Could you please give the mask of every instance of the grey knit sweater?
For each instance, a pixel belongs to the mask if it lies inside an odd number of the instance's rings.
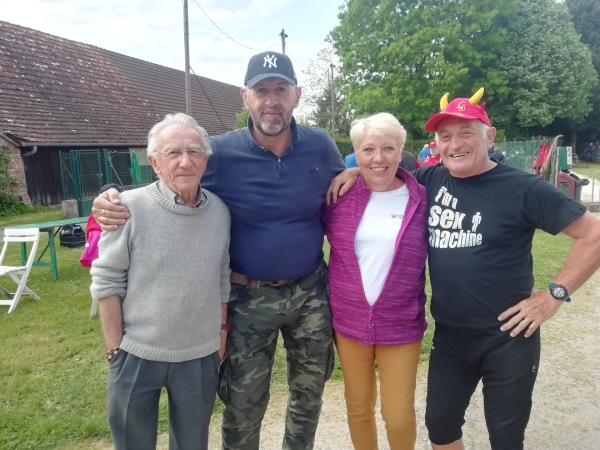
[[[121,196],[121,203],[130,209],[131,218],[116,231],[104,231],[99,242],[99,258],[93,262],[91,270],[92,282],[90,290],[93,298],[97,300],[116,294],[122,298],[123,334],[122,349],[141,358],[156,361],[179,362],[198,358],[211,354],[220,348],[221,303],[228,301],[230,289],[229,249],[230,215],[226,205],[215,195],[204,190],[207,199],[200,207],[192,208],[175,204],[162,195],[156,183],[145,187],[125,192]]]

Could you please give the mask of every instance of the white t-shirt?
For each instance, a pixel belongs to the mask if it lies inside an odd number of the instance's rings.
[[[359,224],[355,238],[354,246],[361,274],[362,282],[367,301],[372,306],[380,295],[390,269],[394,253],[396,240],[401,227],[409,197],[408,187],[405,185],[395,190],[383,192],[372,192],[364,214]]]

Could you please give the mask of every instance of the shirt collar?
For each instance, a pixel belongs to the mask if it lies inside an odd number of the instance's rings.
[[[157,183],[158,188],[162,195],[170,201],[178,205],[186,206],[183,200],[171,189],[163,182],[160,179]],[[205,200],[205,195],[199,185],[198,190],[197,201],[193,207],[197,208],[203,204]]]

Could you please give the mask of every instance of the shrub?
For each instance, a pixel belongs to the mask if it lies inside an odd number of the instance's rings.
[[[11,195],[10,188],[15,182],[9,172],[8,167],[12,159],[9,148],[5,146],[0,146],[0,216],[4,217],[39,211],[41,209],[39,206],[35,207],[26,205]]]

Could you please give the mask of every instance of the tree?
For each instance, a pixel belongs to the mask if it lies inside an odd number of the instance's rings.
[[[236,129],[243,128],[247,126],[247,122],[250,115],[249,111],[245,106],[240,112],[236,114]]]
[[[347,136],[350,128],[350,115],[345,106],[345,96],[343,92],[345,84],[344,78],[339,73],[337,68],[338,62],[337,58],[332,47],[328,47],[319,51],[316,60],[311,60],[304,73],[306,77],[306,83],[303,87],[303,100],[306,119],[311,125],[326,129],[332,134],[332,109],[331,94],[332,90],[331,75],[333,64],[334,80],[333,86],[334,94],[335,136]]]
[[[565,3],[569,10],[576,30],[581,34],[581,42],[585,44],[589,47],[592,57],[592,62],[597,73],[600,77],[600,3],[596,0],[566,0]],[[592,110],[581,126],[580,133],[580,142],[588,143],[600,139],[600,84],[594,89],[590,101]]]
[[[588,101],[594,87],[597,83],[597,76],[592,64],[590,51],[580,40],[565,6],[552,0],[520,0],[515,15],[507,26],[507,41],[498,59],[501,76],[507,80],[506,89],[490,107],[489,111],[495,125],[506,128],[509,135],[525,135],[537,132],[557,121],[572,128],[582,123],[591,108]]]
[[[384,111],[394,114],[414,137],[424,136],[423,126],[430,115],[438,110],[440,96],[449,91],[453,97],[470,95],[481,86],[485,86],[487,101],[505,90],[506,81],[497,68],[496,59],[506,38],[506,24],[518,0],[407,0],[403,1],[381,0],[347,0],[339,15],[340,24],[331,31],[329,39],[340,58],[348,85],[347,106],[362,114]]]
[[[314,108],[307,116],[308,122],[313,126],[326,129],[331,133],[332,121],[332,105],[331,96],[332,88],[330,83],[321,92],[312,99],[314,103]],[[345,109],[343,95],[335,88],[334,98],[335,135],[340,136],[347,137],[349,134],[351,119],[349,114]],[[337,77],[334,85],[335,87],[339,80]]]

